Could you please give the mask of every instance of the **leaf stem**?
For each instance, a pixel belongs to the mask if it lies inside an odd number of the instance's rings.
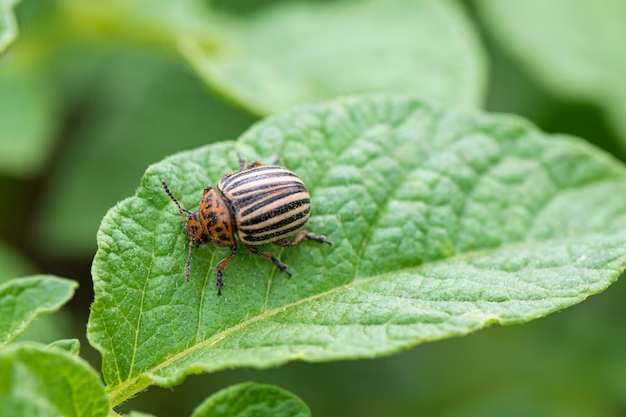
[[[152,379],[148,378],[135,377],[127,380],[123,383],[114,387],[108,392],[111,404],[114,407],[126,401],[133,396],[149,387],[152,383]]]

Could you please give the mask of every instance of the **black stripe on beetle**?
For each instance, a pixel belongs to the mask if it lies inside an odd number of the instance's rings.
[[[262,235],[258,235],[254,234],[245,237],[246,241],[251,242],[263,242],[268,241],[268,243],[277,240],[290,236],[304,227],[305,222],[303,221],[285,230],[278,231],[273,233]]]
[[[242,206],[248,206],[261,200],[268,198],[268,194],[265,190],[260,190],[253,193],[248,193],[241,196],[237,201],[237,205]],[[285,194],[292,194],[296,192],[307,192],[306,188],[302,185],[297,186],[290,185],[286,186],[283,186],[272,189],[272,195],[280,193]]]
[[[288,225],[300,219],[309,215],[310,209],[308,206],[306,209],[295,214],[289,217],[264,227],[258,228],[253,228],[240,226],[240,231],[247,234],[262,233],[272,230],[278,229]]]
[[[259,202],[253,201],[248,204],[240,205],[241,217],[244,218],[255,212],[260,211],[275,203],[280,202],[281,207],[294,203],[294,196],[302,197],[309,196],[307,192],[291,186],[289,189],[283,190],[278,190],[275,192],[266,194]],[[300,201],[308,203],[308,197],[298,201]]]
[[[278,216],[282,214],[293,210],[305,204],[309,204],[309,199],[296,200],[298,201],[291,202],[273,210],[263,213],[251,219],[246,220],[240,223],[242,227],[243,226],[255,225],[273,218]]]
[[[210,186],[206,186],[199,209],[195,212],[184,209],[169,189],[165,181],[161,180],[167,194],[177,206],[185,224],[189,243],[188,254],[185,270],[186,280],[190,280],[190,267],[193,247],[210,242],[217,246],[230,247],[231,254],[217,264],[216,268],[218,296],[223,286],[223,270],[234,257],[237,250],[236,237],[254,254],[269,260],[281,270],[291,276],[286,266],[271,252],[260,252],[256,246],[272,243],[282,247],[290,247],[296,245],[305,239],[331,244],[324,236],[318,236],[303,230],[310,215],[310,197],[302,180],[286,168],[275,165],[264,166],[257,162],[248,165],[240,158],[241,170],[224,176],[218,184],[217,190]],[[295,235],[293,242],[286,239]]]

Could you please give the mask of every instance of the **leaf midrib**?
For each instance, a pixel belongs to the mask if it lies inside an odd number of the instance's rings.
[[[495,247],[474,251],[469,251],[453,256],[415,266],[388,271],[366,278],[356,279],[348,283],[340,285],[329,290],[309,296],[264,312],[224,330],[217,334],[176,354],[157,365],[132,378],[128,379],[119,385],[106,387],[113,407],[117,406],[152,384],[154,374],[178,361],[187,357],[199,349],[213,346],[239,330],[259,321],[272,317],[289,309],[346,289],[366,284],[392,274],[413,272],[426,266],[430,266],[472,258],[487,256],[501,250],[528,247],[534,247],[538,244],[546,245],[552,242],[564,242],[582,239],[586,237],[601,235],[611,236],[620,233],[601,233],[599,234],[589,234],[567,238],[560,238],[541,240],[529,240],[521,242],[515,242]]]

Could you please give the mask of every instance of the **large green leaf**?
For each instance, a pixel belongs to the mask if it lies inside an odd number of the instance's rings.
[[[70,132],[71,141],[50,181],[50,191],[44,197],[36,226],[37,240],[48,252],[68,257],[90,256],[97,250],[94,239],[99,223],[109,207],[135,190],[137,181],[149,163],[181,149],[198,146],[237,135],[255,120],[212,97],[203,88],[202,84],[180,64],[167,55],[131,48],[115,50],[105,49],[94,54],[76,47],[64,56],[67,64],[59,71],[67,90],[78,89],[72,95],[83,97],[83,117],[89,122]],[[80,89],[72,85],[80,83]]]
[[[451,103],[477,104],[483,100],[485,71],[482,50],[476,35],[462,9],[455,2],[435,0],[404,1],[400,0],[367,0],[363,1],[307,2],[286,2],[238,17],[219,12],[206,24],[215,28],[217,47],[212,44],[206,48],[204,38],[185,37],[181,42],[182,51],[197,71],[214,88],[260,114],[281,110],[303,102],[335,97],[344,94],[376,91],[418,94]]]
[[[225,388],[211,396],[193,412],[192,417],[311,417],[310,411],[304,402],[295,395],[276,386],[251,382],[246,382]]]
[[[14,344],[0,351],[0,417],[28,416],[29,417],[105,417],[110,407],[101,381],[96,371],[81,359],[58,349],[48,349],[44,346],[32,344]]]
[[[27,278],[12,280],[0,285],[0,347],[10,342],[23,332],[30,323],[39,315],[56,311],[72,297],[77,286],[76,282],[69,280],[51,276],[40,275]]]
[[[17,4],[18,0],[2,0],[0,3],[0,56],[9,46],[13,42],[17,36],[18,30],[12,8]]]
[[[620,133],[622,146],[626,149],[626,85],[624,78],[626,71],[626,56],[622,42],[626,37],[626,2],[615,0],[597,2],[564,0],[550,1],[481,0],[478,4],[488,30],[496,41],[519,60],[546,89],[569,99],[594,102],[602,107]]]
[[[89,341],[103,354],[103,372],[115,405],[152,383],[173,386],[189,374],[245,366],[268,368],[292,360],[325,361],[390,354],[424,342],[463,335],[495,323],[508,325],[526,322],[577,303],[605,289],[626,268],[626,168],[611,157],[576,138],[545,135],[520,119],[441,107],[406,98],[365,95],[297,109],[259,124],[234,143],[221,143],[176,155],[148,169],[135,196],[121,202],[106,215],[98,235],[99,248],[92,269],[96,297],[88,326]],[[180,215],[161,187],[162,177],[187,208],[194,208],[206,184],[216,184],[223,174],[237,168],[236,153],[268,162],[281,153],[285,164],[301,176],[311,191],[313,211],[309,229],[328,236],[335,246],[329,247],[310,242],[278,253],[295,274],[289,280],[269,263],[242,249],[225,271],[224,296],[216,296],[214,266],[228,252],[207,245],[195,250],[190,284],[183,278],[187,241]]]

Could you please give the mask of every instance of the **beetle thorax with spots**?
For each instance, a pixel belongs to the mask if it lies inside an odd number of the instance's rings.
[[[209,186],[205,188],[202,199],[199,205],[198,211],[194,213],[199,220],[202,227],[202,240],[198,244],[208,243],[209,241],[217,246],[230,246],[235,244],[234,235],[234,225],[229,204],[221,198],[213,187]],[[189,222],[187,222],[187,234],[193,241],[193,237],[189,234]]]

